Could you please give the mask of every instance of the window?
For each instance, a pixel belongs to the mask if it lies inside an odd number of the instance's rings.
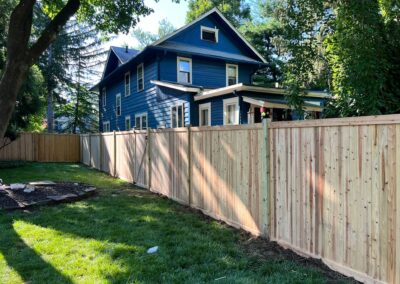
[[[177,81],[180,83],[192,83],[192,60],[189,58],[187,58],[177,57],[177,68],[178,72],[177,77]]]
[[[125,74],[125,96],[129,96],[130,94],[130,74],[129,72]]]
[[[125,119],[125,130],[130,130],[131,128],[131,119],[130,115],[128,116],[126,116]]]
[[[234,125],[239,124],[239,102],[238,97],[234,97],[236,98],[227,99],[223,100],[224,116],[224,125]]]
[[[148,124],[147,123],[147,113],[140,113],[135,115],[135,129],[141,130],[146,129],[147,129]]]
[[[226,82],[227,86],[234,85],[238,83],[238,65],[228,64],[226,64]]]
[[[137,90],[138,92],[143,90],[144,88],[144,68],[143,63],[137,66]]]
[[[103,132],[110,132],[110,121],[104,121],[103,124]]]
[[[173,128],[180,127],[184,127],[184,105],[182,104],[180,105],[178,105],[171,107],[171,127]]]
[[[116,107],[115,112],[116,110],[116,116],[120,116],[121,114],[121,96],[122,95],[118,94],[116,96]]]
[[[219,42],[218,41],[218,29],[214,28],[204,27],[206,26],[201,26],[201,39],[207,41],[215,43]]]
[[[102,104],[104,108],[106,105],[106,88],[104,87],[102,91]]]
[[[202,126],[210,126],[211,124],[211,103],[207,103],[203,104],[200,104],[199,107],[199,125]]]

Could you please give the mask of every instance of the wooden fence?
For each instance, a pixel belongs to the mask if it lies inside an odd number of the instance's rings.
[[[22,133],[17,139],[9,144],[7,140],[3,139],[0,139],[0,147],[3,145],[8,145],[0,150],[0,160],[14,160],[27,161],[50,162],[80,162],[80,148],[79,135],[67,134],[53,134],[31,133]]]
[[[121,178],[167,196],[179,202],[201,210],[206,214],[257,235],[265,236],[301,254],[321,259],[334,269],[362,281],[374,283],[400,283],[400,208],[400,144],[400,114],[387,116],[271,123],[242,126],[202,127],[140,131],[120,132],[81,136],[82,162]]]

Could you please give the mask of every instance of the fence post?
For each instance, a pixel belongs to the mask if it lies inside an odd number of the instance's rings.
[[[262,218],[264,221],[264,228],[262,228],[264,234],[267,238],[269,236],[270,216],[270,156],[269,133],[269,129],[268,125],[269,123],[269,119],[265,118],[262,121],[263,135],[262,158],[262,166],[263,170],[262,179],[262,192],[261,205],[260,207],[262,211]]]
[[[191,206],[192,202],[192,142],[191,127],[189,124],[188,129],[188,196],[189,194],[188,199],[189,207]]]
[[[113,156],[114,160],[113,158],[114,163],[113,168],[113,176],[115,177],[117,176],[116,169],[117,160],[115,159],[117,159],[116,155],[117,157],[117,152],[116,137],[116,133],[114,129],[113,134],[113,142],[114,150],[113,148],[114,152],[113,154],[114,158]]]
[[[92,162],[92,155],[91,140],[91,135],[89,132],[89,144],[88,142],[89,146],[88,144],[89,148],[89,167],[93,167]]]
[[[147,131],[147,141],[148,145],[147,149],[148,161],[148,189],[151,190],[151,136],[151,130],[148,126]]]
[[[99,153],[100,151],[99,156],[99,170],[102,171],[103,163],[103,152],[102,135],[103,135],[101,131],[99,134]]]

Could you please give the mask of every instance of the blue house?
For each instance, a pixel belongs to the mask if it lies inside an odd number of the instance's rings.
[[[111,47],[102,78],[96,87],[100,92],[100,130],[104,132],[116,130],[180,127],[191,125],[196,126],[227,125],[257,123],[261,121],[260,107],[267,107],[272,120],[283,120],[298,119],[295,113],[291,111],[285,99],[283,89],[261,87],[253,85],[252,77],[255,72],[264,66],[267,62],[241,35],[217,9],[213,9],[192,22],[169,35],[151,44],[141,51],[125,48]],[[325,94],[320,92],[309,92],[304,98],[306,111],[321,113]]]

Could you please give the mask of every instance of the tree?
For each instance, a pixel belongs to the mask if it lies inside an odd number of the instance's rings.
[[[38,66],[34,65],[30,69],[26,80],[17,96],[16,106],[6,130],[6,136],[12,139],[17,137],[17,133],[22,130],[29,131],[34,131],[41,130],[42,126],[43,105],[44,101],[43,95],[44,91],[44,79],[41,71]],[[6,0],[0,3],[0,9],[3,13],[0,19],[0,73],[1,75],[5,67],[6,54],[6,44],[8,25],[8,20],[12,11],[12,6],[17,2],[14,0]]]
[[[250,19],[250,6],[243,0],[229,0],[231,1],[223,0],[189,0],[188,7],[188,11],[186,17],[186,22],[190,22],[194,20],[203,14],[215,7],[217,7],[224,15],[235,27],[239,27],[244,21]]]
[[[282,67],[280,39],[281,39],[282,29],[279,21],[274,16],[277,3],[276,1],[263,1],[259,0],[251,5],[252,19],[247,21],[240,27],[240,31],[245,37],[259,52],[267,61],[267,66],[257,71],[253,78],[255,84],[274,86],[276,83],[280,83],[282,80]]]
[[[74,133],[81,132],[94,132],[98,130],[98,97],[96,93],[89,91],[94,77],[100,76],[98,68],[107,54],[107,50],[102,48],[102,43],[96,30],[88,25],[73,21],[66,31],[68,33],[70,41],[67,52],[69,56],[68,64],[70,65],[68,69],[69,73],[68,82],[64,92],[66,96],[66,102],[59,106],[56,115],[59,118],[65,118],[66,121],[62,127],[61,131]]]
[[[17,96],[28,74],[29,68],[33,65],[56,38],[61,30],[72,16],[76,14],[79,20],[85,21],[94,26],[100,31],[105,32],[117,33],[121,31],[128,32],[130,28],[135,26],[139,20],[139,16],[143,15],[147,15],[153,11],[146,6],[143,1],[138,0],[128,1],[123,0],[109,1],[75,0],[42,0],[40,3],[46,13],[52,19],[38,37],[33,38],[31,33],[34,7],[37,3],[37,0],[20,0],[17,5],[13,5],[13,10],[9,19],[7,41],[7,56],[5,68],[0,80],[0,129],[0,137],[4,136],[6,129],[15,106]]]
[[[171,33],[175,30],[175,27],[166,19],[164,19],[160,21],[159,22],[158,32],[156,34],[146,31],[143,30],[139,28],[134,30],[131,34],[138,40],[139,44],[138,49],[143,49],[147,46],[159,39],[162,38]]]
[[[400,31],[398,7],[394,1],[363,1],[291,0],[282,2],[277,12],[277,16],[283,26],[286,57],[284,72],[284,83],[288,88],[288,96],[290,103],[299,109],[303,101],[300,96],[306,88],[316,88],[329,90],[334,96],[325,111],[325,116],[353,116],[392,113],[400,112],[400,84],[397,83],[400,70],[398,45],[400,41]]]

